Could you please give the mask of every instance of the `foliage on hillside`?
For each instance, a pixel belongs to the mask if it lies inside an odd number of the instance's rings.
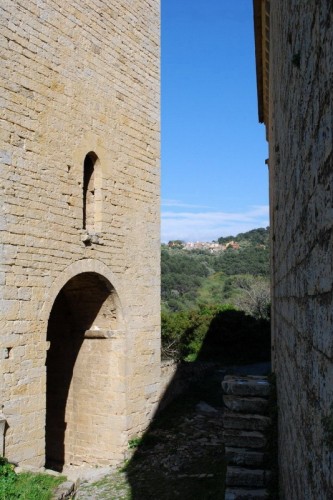
[[[268,281],[269,271],[269,247],[268,243],[269,229],[260,228],[244,233],[226,238],[224,240],[239,242],[240,249],[230,248],[223,252],[216,254],[212,254],[206,251],[190,251],[175,247],[162,246],[161,258],[162,284],[162,307],[164,311],[178,311],[196,307],[201,303],[211,304],[229,302],[236,304],[234,298],[241,293],[241,288],[235,281],[234,276],[249,275]]]
[[[167,358],[180,359],[190,361],[197,359],[217,359],[226,363],[250,362],[269,359],[270,346],[269,305],[270,301],[269,278],[269,229],[260,228],[234,236],[218,239],[223,245],[232,240],[239,244],[239,249],[229,248],[223,252],[214,254],[201,250],[190,251],[182,249],[182,245],[163,246],[161,255],[162,267],[162,357]]]
[[[245,233],[240,233],[236,236],[232,236],[222,237],[218,238],[218,243],[225,244],[231,241],[234,241],[240,244],[244,244],[244,242],[247,242],[254,246],[258,245],[262,245],[269,246],[269,227],[266,228],[259,228],[251,230]]]
[[[249,274],[257,276],[259,275],[264,276],[268,276],[269,272],[269,251],[268,247],[261,247],[248,246],[242,247],[238,250],[230,248],[214,257],[213,263],[214,267],[217,271],[223,272],[227,275]]]
[[[205,255],[192,254],[188,252],[177,249],[170,250],[166,248],[162,248],[161,257],[161,292],[162,302],[171,310],[177,310],[186,309],[192,306],[196,303],[197,296],[197,292],[204,280],[213,270],[209,270],[207,259]]]

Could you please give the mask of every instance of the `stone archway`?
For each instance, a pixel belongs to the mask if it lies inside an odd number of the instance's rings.
[[[65,463],[105,463],[112,455],[112,448],[115,444],[111,429],[112,407],[117,407],[117,399],[119,395],[114,386],[119,375],[119,359],[113,343],[119,341],[118,299],[115,290],[107,279],[95,272],[82,272],[69,279],[59,292],[53,304],[48,323],[47,338],[49,348],[46,361],[47,379],[46,404],[46,462],[49,467],[61,470]]]

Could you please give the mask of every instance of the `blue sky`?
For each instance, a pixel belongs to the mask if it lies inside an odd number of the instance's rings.
[[[268,171],[264,162],[268,155],[264,126],[258,123],[253,26],[252,0],[239,0],[232,2],[225,0],[162,0],[162,193],[162,241],[166,242],[172,239],[211,241],[219,237],[268,226]]]

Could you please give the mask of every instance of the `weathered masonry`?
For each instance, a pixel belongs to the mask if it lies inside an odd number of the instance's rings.
[[[111,1],[43,0],[5,1],[1,5],[1,53],[3,57],[1,96],[2,117],[1,136],[1,299],[1,389],[2,417],[5,421],[4,452],[11,461],[34,466],[90,463],[97,464],[115,463],[122,459],[129,438],[146,427],[158,400],[160,375],[159,154],[159,0],[115,0]]]
[[[331,0],[311,1],[306,2],[285,0],[254,0],[259,107],[259,119],[265,123],[269,145],[269,165],[272,245],[273,343],[273,359],[277,380],[279,415],[279,454],[281,499],[332,499],[333,485],[333,405],[333,182],[333,4]]]

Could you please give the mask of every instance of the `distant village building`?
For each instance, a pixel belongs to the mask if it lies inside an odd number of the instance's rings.
[[[240,249],[240,245],[238,242],[232,241],[229,242],[224,245],[216,242],[204,242],[198,241],[196,242],[187,242],[182,245],[182,248],[189,251],[194,250],[198,250],[207,251],[211,253],[217,253],[222,252],[228,249],[238,250]],[[174,244],[170,245],[171,246],[177,246]]]
[[[227,243],[225,247],[227,248],[225,249],[231,248],[235,250],[241,249],[240,248],[240,247],[239,243],[238,243],[234,241],[231,241]]]
[[[207,251],[211,253],[217,253],[225,250],[226,247],[215,242],[202,242],[196,241],[198,242],[188,242],[184,244],[184,249],[187,250],[202,250]]]

